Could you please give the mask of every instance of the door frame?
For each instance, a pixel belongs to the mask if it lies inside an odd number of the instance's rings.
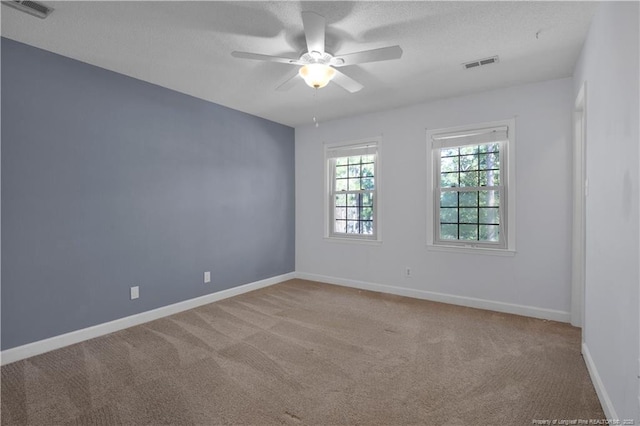
[[[585,302],[586,290],[585,286],[586,280],[586,198],[588,194],[588,183],[586,169],[587,165],[586,160],[587,147],[586,142],[586,101],[587,89],[585,80],[575,100],[573,115],[573,192],[572,259],[571,324],[578,327],[582,327],[582,339],[584,343],[585,329]]]

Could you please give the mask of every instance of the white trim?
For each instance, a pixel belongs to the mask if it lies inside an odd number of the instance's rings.
[[[330,236],[326,236],[322,238],[326,242],[332,243],[351,244],[369,245],[376,246],[380,246],[382,243],[382,241],[378,239],[362,239],[351,237]]]
[[[572,262],[571,305],[572,318],[571,322],[573,326],[582,327],[582,342],[584,342],[585,332],[584,309],[586,273],[585,265],[586,261],[586,163],[586,80],[582,85],[574,103],[573,168],[573,187]]]
[[[450,132],[438,134],[433,134],[431,138],[435,141],[439,140],[454,139],[462,139],[475,136],[498,132],[502,132],[506,135],[508,131],[508,126],[497,126],[499,127],[480,128],[464,131]],[[474,141],[472,144],[476,144]]]
[[[357,144],[353,145],[351,144],[337,146],[334,148],[327,147],[327,158],[336,158],[353,156],[364,155],[375,155],[377,152],[377,142],[371,142],[371,141],[364,144]]]
[[[606,419],[620,419],[615,410],[612,402],[601,379],[596,366],[590,354],[590,352],[586,343],[582,343],[582,354],[597,395],[602,406]]]
[[[161,318],[204,305],[296,278],[296,272],[289,273],[242,285],[191,299],[111,321],[60,335],[9,349],[2,351],[0,355],[0,366],[27,358],[114,332]]]
[[[380,284],[309,273],[297,272],[296,275],[297,278],[354,288],[427,300],[474,308],[519,315],[536,318],[569,323],[570,319],[570,312],[549,309],[508,303],[476,298],[455,295]]]
[[[508,126],[499,126],[501,127],[486,129],[473,129],[469,131],[457,132],[450,132],[439,134],[432,134],[432,148],[435,149],[461,147],[469,145],[478,145],[482,144],[500,142],[508,140]]]
[[[432,251],[442,252],[459,253],[467,254],[484,255],[497,256],[508,257],[512,257],[516,255],[516,250],[500,249],[494,249],[486,247],[474,247],[471,245],[467,246],[469,247],[463,246],[431,245],[427,245],[427,250]]]

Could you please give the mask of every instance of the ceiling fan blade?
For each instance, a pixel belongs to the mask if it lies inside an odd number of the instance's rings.
[[[363,85],[359,83],[350,77],[339,71],[335,69],[335,75],[331,81],[335,83],[351,93],[359,92],[363,87]]]
[[[359,64],[371,62],[391,60],[400,58],[402,56],[403,52],[399,45],[357,52],[334,57],[331,64],[336,67]]]
[[[258,60],[263,61],[285,63],[295,65],[305,65],[299,59],[273,56],[246,52],[233,51],[231,54],[234,57],[244,59]]]
[[[310,53],[315,51],[320,53],[324,53],[325,45],[325,19],[324,17],[313,12],[302,12],[302,17],[308,52]]]
[[[278,91],[286,91],[290,89],[297,84],[299,80],[299,78],[298,80],[299,75],[297,70],[293,75],[289,76],[285,81],[278,86],[277,86],[275,90]]]

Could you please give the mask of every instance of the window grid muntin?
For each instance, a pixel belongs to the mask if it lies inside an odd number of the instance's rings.
[[[376,224],[377,194],[376,186],[377,166],[377,153],[335,157],[330,160],[331,176],[331,204],[329,234],[335,236],[369,239],[375,239],[377,234]],[[349,206],[349,195],[357,195],[357,205]],[[345,195],[345,206],[337,205],[337,196]],[[357,218],[349,219],[349,208],[357,210]],[[370,218],[362,219],[364,209],[370,209],[371,213]],[[344,209],[345,219],[337,218],[338,209]],[[338,172],[339,168],[346,168],[346,175]],[[342,226],[338,226],[338,222],[344,222],[344,232]],[[354,183],[353,187],[359,189],[350,189],[352,180]],[[364,204],[365,197],[369,198],[369,202]],[[367,188],[362,190],[364,181]],[[350,229],[357,232],[349,232]],[[341,183],[346,181],[346,185]]]
[[[481,185],[481,172],[485,172],[487,177],[494,175],[487,172],[497,172],[498,184],[500,179],[500,167],[501,165],[500,142],[492,143],[454,147],[440,148],[440,158],[439,162],[440,168],[438,176],[439,188],[449,187],[492,186],[490,185]],[[476,179],[477,185],[461,185],[461,174],[469,175],[476,174]],[[497,153],[497,167],[481,167],[481,157],[488,158],[496,157]],[[442,186],[443,175],[457,175],[457,185]],[[442,166],[443,160],[452,160],[456,158],[457,168],[453,170],[442,171]],[[462,168],[463,158],[467,159],[472,158],[471,162],[476,164],[476,168]]]
[[[485,244],[500,244],[500,238],[502,226],[500,201],[495,205],[482,205],[480,198],[482,192],[495,191],[498,195],[498,201],[501,198],[502,188],[497,186],[485,187],[440,188],[440,197],[445,193],[455,193],[457,201],[455,206],[442,206],[440,202],[438,206],[439,214],[439,240],[450,242],[463,242],[467,244],[473,242]],[[482,227],[490,227],[488,226],[497,227],[497,232],[498,240],[480,239]],[[443,226],[456,226],[457,230],[457,239],[443,238],[441,230]],[[461,226],[468,227],[475,226],[476,230],[476,239],[461,238],[460,231]],[[481,211],[497,211],[496,218],[497,222],[487,222],[482,219]],[[456,221],[442,221],[442,209],[449,210],[455,210]],[[460,194],[475,194],[475,205],[468,205],[462,204]],[[475,210],[476,221],[467,221],[462,217],[461,210]]]
[[[352,235],[373,235],[374,225],[373,227],[374,207],[373,203],[374,197],[374,192],[370,190],[365,191],[342,191],[334,195],[334,216],[333,223],[334,225],[333,232],[336,233]],[[345,195],[347,200],[349,195],[356,195],[356,201],[355,205],[350,205],[349,201],[345,201],[345,205],[338,205],[337,198],[341,195]],[[369,196],[371,202],[366,204],[363,200],[365,196]],[[362,219],[366,216],[363,212],[367,210],[371,211],[369,217]],[[363,232],[363,225],[371,230],[371,232]],[[349,232],[349,228],[354,230],[354,226],[357,232]],[[345,231],[340,231],[342,225],[344,226]],[[336,213],[343,211],[344,215]],[[342,224],[338,222],[345,222]],[[353,213],[355,210],[355,216]],[[351,228],[349,226],[351,222]]]
[[[505,185],[480,185],[479,172],[496,172],[499,182],[506,177],[506,166],[505,161],[506,141],[497,141],[493,142],[468,145],[441,147],[433,150],[437,152],[435,158],[435,177],[437,181],[437,190],[434,194],[437,220],[434,220],[435,241],[442,244],[453,245],[506,248],[506,237],[505,232],[506,228],[505,209],[506,204]],[[498,212],[498,224],[490,223],[480,223],[480,211],[477,209],[477,221],[473,223],[465,223],[460,221],[460,193],[477,193],[477,208],[480,208],[479,196],[482,191],[497,191],[499,202],[497,206]],[[457,222],[441,222],[441,195],[447,192],[456,192],[457,196]],[[458,184],[460,184],[460,174],[474,172],[478,174],[478,186],[450,186],[442,187],[442,175],[447,173],[452,174],[458,174]],[[481,225],[492,226],[497,226],[498,241],[480,239],[481,235],[480,229]],[[498,167],[480,168],[480,155],[498,154]],[[460,226],[476,226],[476,239],[460,239]],[[462,170],[460,163],[460,157],[473,157],[478,156],[477,167],[472,169]],[[458,167],[456,171],[441,172],[443,159],[457,158]],[[456,239],[443,238],[442,231],[442,225],[449,226],[457,226]],[[486,208],[495,206],[482,206]]]

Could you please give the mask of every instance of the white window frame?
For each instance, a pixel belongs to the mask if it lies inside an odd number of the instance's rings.
[[[380,186],[381,180],[381,136],[363,139],[334,143],[325,143],[324,148],[325,180],[325,227],[324,238],[332,241],[368,243],[378,243],[382,242],[381,217],[381,190]],[[359,152],[367,152],[375,154],[374,171],[373,208],[373,234],[352,234],[335,232],[335,193],[334,189],[335,181],[335,159],[349,155],[349,151]]]
[[[515,167],[516,163],[515,148],[516,132],[515,119],[509,119],[454,127],[435,129],[427,129],[427,163],[432,167],[427,173],[427,248],[433,250],[481,254],[514,255],[516,251],[516,178]],[[501,180],[500,197],[500,209],[501,239],[500,244],[488,242],[438,240],[440,222],[440,191],[439,184],[441,160],[440,155],[440,149],[449,146],[478,145],[483,144],[486,138],[490,142],[492,132],[502,132],[506,132],[506,138],[501,142],[500,155],[500,176]]]

